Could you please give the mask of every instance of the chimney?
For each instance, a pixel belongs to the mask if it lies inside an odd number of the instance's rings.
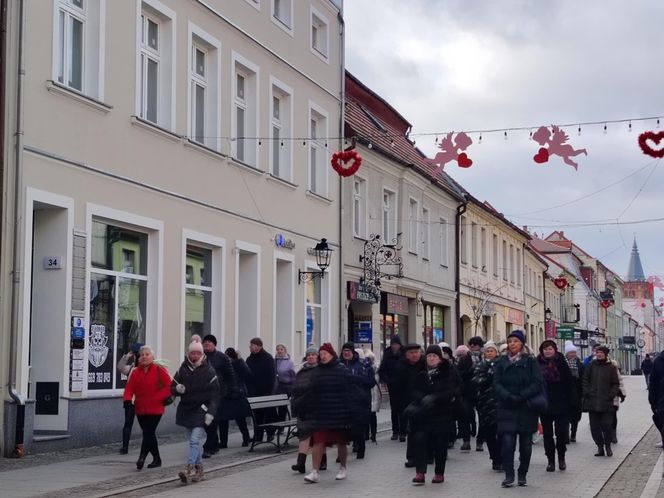
[[[526,225],[522,226],[523,231],[528,232],[528,227],[529,226]]]

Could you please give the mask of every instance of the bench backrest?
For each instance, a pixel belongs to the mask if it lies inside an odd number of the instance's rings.
[[[253,397],[246,398],[249,403],[251,410],[274,407],[289,406],[290,402],[288,396],[285,394],[278,394],[274,395]]]

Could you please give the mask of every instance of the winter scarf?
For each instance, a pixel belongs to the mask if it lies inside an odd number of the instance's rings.
[[[575,379],[579,379],[579,374],[578,363],[576,359],[577,358],[566,358],[566,360],[571,371],[572,375]]]
[[[544,357],[543,355],[538,355],[538,361],[541,366],[542,374],[543,379],[547,382],[560,382],[560,374],[556,360],[556,356],[549,358]]]

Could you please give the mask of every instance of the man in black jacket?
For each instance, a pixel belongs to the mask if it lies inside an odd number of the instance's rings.
[[[389,347],[384,350],[382,360],[378,372],[380,381],[387,385],[390,402],[392,430],[392,440],[398,440],[401,433],[405,436],[405,427],[402,412],[405,406],[398,391],[397,382],[397,371],[403,357],[402,344],[400,337],[394,334],[391,338]]]
[[[276,369],[274,357],[263,349],[263,341],[259,338],[253,338],[250,342],[250,356],[246,359],[246,363],[252,373],[247,387],[249,392],[248,397],[265,396],[273,394],[276,382]],[[254,417],[257,425],[273,422],[277,419],[277,414],[275,408],[266,408],[254,411]],[[260,442],[263,438],[263,429],[254,426],[254,442]],[[267,440],[271,442],[274,437],[275,429],[267,429]]]
[[[410,404],[414,400],[412,387],[418,375],[426,369],[426,365],[425,360],[422,354],[422,349],[420,345],[416,343],[408,343],[405,347],[405,357],[400,366],[398,373],[398,388],[401,396],[404,401],[404,408]],[[406,423],[405,430],[399,440],[404,442],[406,433],[408,434],[405,467],[415,467],[415,440],[412,436],[411,426],[411,422],[406,419]]]
[[[216,349],[217,344],[217,340],[214,335],[208,334],[203,339],[203,347],[207,362],[214,370],[219,380],[221,402],[219,405],[223,404],[223,400],[229,397],[237,394],[238,387],[235,373],[230,360],[224,353]],[[204,449],[203,458],[208,458],[213,454],[218,452],[220,448],[226,448],[226,445],[221,446],[219,436],[219,413],[221,406],[215,412],[215,418],[213,422],[206,427],[207,439],[203,448]]]
[[[652,372],[654,363],[649,354],[647,354],[641,364],[641,369],[645,379],[646,385],[647,390],[649,386],[649,381],[651,373]]]

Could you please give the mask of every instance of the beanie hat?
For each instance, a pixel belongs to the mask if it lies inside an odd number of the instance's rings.
[[[543,350],[548,347],[553,347],[557,353],[558,349],[557,344],[552,340],[548,339],[544,341],[540,344],[539,350],[541,354],[543,354]]]
[[[454,354],[452,350],[449,346],[442,346],[441,349],[443,353],[445,358],[450,360],[453,358]]]
[[[315,346],[311,346],[306,349],[305,355],[314,354],[318,355],[319,351]]]
[[[436,354],[442,361],[443,357],[442,351],[440,347],[440,346],[434,344],[429,346],[428,346],[426,350],[426,355],[431,354]]]
[[[335,357],[337,356],[336,352],[333,347],[331,343],[327,342],[325,342],[320,346],[319,351],[325,351]]]
[[[418,349],[418,350],[422,348],[421,347],[418,343],[412,342],[409,343],[408,342],[404,348],[405,352],[406,351]]]
[[[131,352],[135,355],[139,355],[140,351],[140,349],[143,345],[143,343],[135,342],[137,343],[132,344],[131,348]]]
[[[216,347],[217,343],[217,340],[215,336],[211,334],[209,334],[204,337],[202,342],[206,342],[207,341],[212,342]]]
[[[260,338],[256,337],[257,338],[253,338],[250,340],[250,344],[256,345],[262,348],[263,346],[263,342]]]
[[[448,348],[450,347],[448,343],[444,342],[442,342],[438,343],[438,344],[441,349],[442,351],[442,349],[447,347]]]
[[[342,351],[345,350],[355,351],[355,347],[354,343],[350,342],[345,342],[342,347]]]
[[[397,344],[402,345],[402,342],[399,336],[397,335],[392,335],[390,341],[390,345]]]
[[[467,346],[463,345],[459,345],[456,350],[454,355],[458,357],[466,355],[469,351],[469,349]]]
[[[504,343],[500,345],[499,350],[499,351],[501,354],[507,350],[507,345],[508,344]]]
[[[479,336],[476,336],[469,339],[468,344],[470,346],[475,345],[479,345],[481,348],[484,344],[484,343],[483,339]]]
[[[569,340],[565,342],[565,346],[564,348],[565,354],[566,354],[573,351],[576,352],[577,352],[577,350],[576,346]]]
[[[201,343],[196,342],[192,342],[189,344],[188,351],[190,353],[196,351],[203,353],[203,347]]]
[[[526,343],[524,332],[520,330],[514,330],[514,331],[510,333],[507,337],[507,339],[514,337],[524,344]]]
[[[483,349],[485,351],[488,349],[494,349],[497,354],[499,350],[494,341],[490,340],[484,344]]]

